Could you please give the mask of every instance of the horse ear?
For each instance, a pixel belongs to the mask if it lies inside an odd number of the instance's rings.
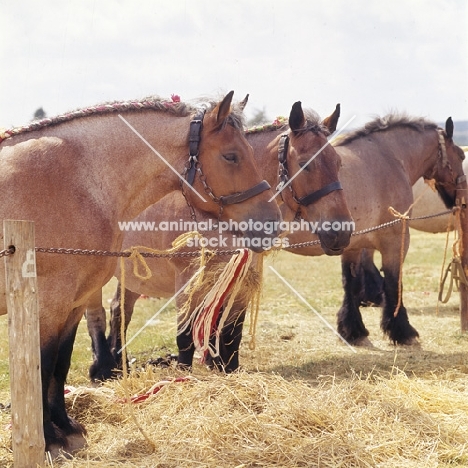
[[[241,111],[245,111],[244,110],[248,102],[249,94],[247,94],[245,98],[241,101],[239,103],[239,107]]]
[[[330,133],[334,133],[336,130],[338,122],[340,115],[340,105],[339,102],[336,106],[335,111],[329,116],[324,119],[322,123],[325,127],[327,127],[330,132]]]
[[[445,130],[447,137],[451,139],[453,136],[454,128],[454,124],[451,117],[450,117],[446,120],[445,129]]]
[[[230,113],[231,111],[231,105],[234,92],[235,91],[230,91],[224,98],[216,107],[213,111],[214,114],[217,115],[217,121],[219,124],[223,123]]]
[[[302,107],[301,102],[302,101],[298,101],[293,104],[290,114],[289,119],[289,126],[293,132],[298,130],[304,127],[305,123],[305,118]]]

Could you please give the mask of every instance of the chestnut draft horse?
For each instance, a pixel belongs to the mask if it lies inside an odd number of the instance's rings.
[[[218,217],[240,221],[252,219],[264,222],[278,222],[280,214],[277,204],[268,202],[273,195],[267,183],[260,178],[253,156],[253,150],[245,138],[242,114],[231,109],[232,91],[219,102],[204,102],[202,107],[155,98],[131,102],[108,104],[33,123],[26,127],[13,129],[3,133],[0,148],[0,184],[2,191],[0,210],[2,219],[22,219],[34,221],[37,245],[44,248],[55,247],[78,249],[120,250],[124,238],[118,223],[133,219],[146,208],[180,187],[179,175],[187,165],[196,169],[191,180],[194,190],[207,196],[203,202],[193,191],[186,188],[186,195],[192,205]],[[40,312],[41,365],[43,402],[43,418],[46,447],[55,456],[61,447],[68,452],[84,444],[84,427],[67,415],[64,399],[64,383],[68,373],[77,326],[93,293],[107,283],[116,270],[116,258],[106,256],[56,255],[38,252],[37,265]],[[0,268],[0,313],[6,313],[4,268]],[[240,192],[251,195],[238,198],[241,203],[223,204],[225,197],[231,202]],[[256,231],[255,236],[267,235]]]
[[[348,134],[335,144],[335,148],[342,159],[343,165],[340,176],[351,213],[355,221],[356,233],[395,220],[387,208],[392,207],[400,213],[405,213],[413,202],[412,186],[421,177],[435,180],[435,187],[448,209],[456,204],[457,189],[466,189],[466,181],[463,170],[464,153],[453,141],[453,123],[450,117],[446,122],[445,131],[432,122],[419,118],[393,114],[371,121],[362,128]],[[407,312],[402,301],[398,303],[399,291],[399,274],[401,262],[402,225],[397,223],[391,226],[354,236],[342,255],[342,278],[344,290],[344,299],[338,314],[338,332],[349,342],[357,345],[368,344],[368,331],[364,325],[360,311],[362,283],[362,252],[366,249],[370,252],[378,250],[382,255],[383,287],[383,307],[381,327],[393,343],[406,345],[418,343],[419,333],[410,325]],[[289,250],[297,254],[315,256],[321,254],[320,248],[309,246]],[[290,242],[297,243],[310,241],[314,236],[303,231],[290,235]],[[409,247],[409,228],[407,225],[404,237],[404,256]]]
[[[327,145],[327,137],[335,131],[339,115],[339,104],[332,114],[321,123],[319,116],[310,111],[304,114],[300,101],[293,105],[289,117],[289,129],[280,123],[252,129],[247,132],[248,141],[252,144],[259,168],[270,184],[276,185],[278,180],[278,155],[280,160],[282,182],[287,183],[287,174],[297,174],[291,184],[292,189],[283,190],[285,202],[294,213],[298,212],[304,219],[352,222],[342,190],[335,190],[339,185],[338,173],[341,163],[340,158],[331,145]],[[94,380],[106,379],[115,375],[117,369],[121,369],[120,306],[120,288],[118,288],[111,305],[111,317],[109,338],[105,338],[106,320],[101,297],[97,296],[97,300],[87,311],[88,328],[92,339],[94,361],[90,369],[90,377]],[[135,302],[142,294],[154,297],[172,297],[195,273],[187,258],[148,258],[147,262],[154,274],[148,281],[140,280],[129,273],[126,277],[125,306],[125,327],[130,322]],[[222,330],[220,354],[213,359],[218,367],[228,372],[237,369],[239,363],[237,350],[242,337],[242,326],[247,305],[240,297],[235,303],[230,316]],[[190,212],[181,196],[168,196],[161,201],[146,210],[135,220],[142,222],[157,222],[171,220],[190,219]],[[179,232],[165,232],[156,238],[151,231],[143,232],[125,232],[124,246],[141,245],[156,249],[168,247]],[[339,255],[349,243],[351,230],[320,232],[321,245],[324,252],[330,255]],[[179,350],[178,361],[180,366],[191,367],[195,349],[191,333],[178,333],[177,342]],[[228,261],[230,257],[216,256],[207,264],[207,269],[215,272]],[[317,151],[321,151],[310,164],[310,170],[298,171]],[[190,312],[197,306],[203,295],[199,293],[196,299],[192,299]],[[176,297],[177,306],[181,307],[187,299],[183,294]],[[206,214],[197,212],[197,221],[204,221],[210,219]],[[232,238],[224,236],[227,241],[225,248],[233,249]],[[179,316],[179,330],[185,326],[183,317]],[[288,149],[283,146],[285,135],[289,141]],[[218,233],[206,232],[207,237],[216,237]]]

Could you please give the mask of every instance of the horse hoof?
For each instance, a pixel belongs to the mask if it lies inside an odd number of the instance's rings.
[[[398,345],[403,346],[417,347],[421,347],[421,343],[419,341],[417,337],[410,337],[397,343]]]
[[[188,364],[181,363],[177,363],[175,368],[183,372],[191,372],[192,370],[192,366]]]
[[[71,453],[74,453],[80,450],[86,446],[86,440],[83,434],[75,433],[67,436],[67,451]]]
[[[367,336],[363,336],[365,337],[361,337],[354,341],[353,341],[352,345],[357,347],[374,348],[376,348]]]
[[[164,357],[158,357],[158,358],[147,361],[147,364],[158,367],[165,368],[171,367],[172,362],[177,362],[178,356],[179,355],[171,354],[166,354],[166,356]]]
[[[66,436],[66,440],[65,445],[56,444],[52,444],[46,449],[50,454],[50,459],[55,460],[60,459],[69,460],[73,458],[73,454],[80,450],[86,446],[86,439],[82,434],[74,433]]]
[[[70,460],[72,458],[72,454],[67,451],[63,448],[63,446],[57,444],[53,444],[48,448],[47,453],[47,458],[52,460],[54,461],[60,459]]]

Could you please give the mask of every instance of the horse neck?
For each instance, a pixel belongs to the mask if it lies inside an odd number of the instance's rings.
[[[256,162],[262,177],[269,183],[271,187],[276,187],[278,180],[278,144],[280,136],[286,131],[282,130],[265,131],[257,133],[247,134],[247,139],[253,148]]]
[[[404,155],[406,162],[405,166],[408,173],[411,185],[415,184],[417,180],[432,169],[437,163],[439,155],[439,143],[437,131],[433,129],[419,132],[412,130],[406,130],[409,134],[407,140],[403,139],[397,142],[401,145],[400,153]]]
[[[405,171],[412,186],[422,176],[429,171],[437,163],[438,153],[438,136],[435,130],[418,131],[405,128],[397,128],[392,131],[376,133],[375,136],[379,148],[381,148],[381,152],[386,156],[390,154],[402,164]]]
[[[99,197],[109,206],[113,206],[115,215],[121,220],[131,220],[147,207],[157,202],[166,194],[179,188],[179,179],[169,167],[117,115],[112,114],[105,117],[95,117],[81,123],[80,144],[87,150],[83,151],[84,159],[82,166],[87,173],[97,174],[99,178]],[[178,117],[168,114],[148,110],[144,111],[124,113],[122,117],[172,166],[179,172],[182,171],[187,144],[187,136],[189,125],[189,118]]]

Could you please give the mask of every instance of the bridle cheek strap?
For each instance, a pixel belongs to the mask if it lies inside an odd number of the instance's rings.
[[[293,199],[298,205],[307,206],[319,200],[330,193],[337,190],[342,190],[342,184],[338,181],[333,182],[325,186],[314,192],[312,192],[300,198],[296,197],[293,188],[289,181],[289,176],[287,166],[287,155],[289,144],[289,136],[285,134],[281,136],[278,148],[279,174],[279,181],[278,189],[279,189],[289,182],[289,188],[292,193]]]
[[[329,184],[316,191],[309,194],[305,196],[300,198],[296,198],[296,202],[300,205],[307,206],[317,201],[330,193],[334,191],[343,189],[341,184],[338,180],[334,182]]]
[[[220,204],[225,205],[230,205],[234,204],[241,203],[265,191],[270,189],[271,187],[267,181],[263,179],[263,181],[256,185],[242,192],[230,195],[224,196],[219,197]]]
[[[186,175],[186,179],[189,185],[193,186],[194,181],[196,172],[196,166],[198,161],[199,149],[199,144],[201,140],[201,133],[203,126],[203,121],[205,113],[205,109],[200,109],[190,123],[189,138],[189,158]]]
[[[201,133],[203,126],[203,121],[206,110],[200,110],[190,122],[189,139],[189,159],[186,166],[185,173],[186,180],[190,186],[193,186],[197,170],[203,177],[201,167],[198,161],[199,151],[199,146],[201,139]],[[205,191],[213,200],[219,204],[221,208],[226,205],[241,203],[271,188],[267,181],[264,180],[246,191],[225,196],[217,197],[213,194],[211,188],[204,181]]]

